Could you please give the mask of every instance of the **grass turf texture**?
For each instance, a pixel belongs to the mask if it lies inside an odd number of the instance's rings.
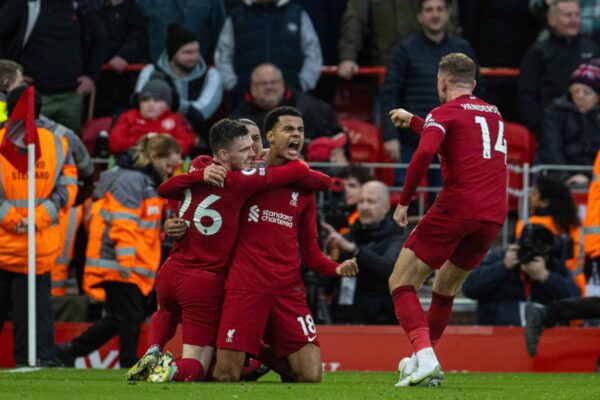
[[[232,400],[253,399],[325,399],[329,400],[348,399],[460,399],[577,399],[600,399],[600,374],[522,374],[500,373],[447,373],[444,385],[438,388],[394,388],[398,376],[394,373],[370,372],[347,372],[325,373],[322,384],[281,384],[276,375],[271,373],[254,383],[217,384],[213,383],[179,383],[153,384],[145,382],[128,383],[125,379],[125,370],[96,370],[48,369],[40,371],[17,373],[0,370],[0,399],[143,399],[147,400],[162,399],[228,399]]]

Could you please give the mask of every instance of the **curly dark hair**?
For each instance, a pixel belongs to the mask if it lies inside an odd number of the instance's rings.
[[[540,193],[541,198],[548,201],[548,205],[545,210],[553,219],[556,225],[565,233],[569,233],[572,228],[580,225],[580,223],[575,204],[568,187],[560,180],[551,176],[541,176],[535,185]]]

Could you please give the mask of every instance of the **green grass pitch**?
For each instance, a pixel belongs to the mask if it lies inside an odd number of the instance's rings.
[[[395,388],[396,374],[377,372],[345,372],[325,373],[322,384],[283,384],[278,382],[276,374],[271,373],[255,383],[218,384],[214,383],[181,383],[153,384],[145,382],[126,383],[124,370],[97,370],[47,369],[33,372],[12,372],[0,369],[0,399],[124,399],[129,400],[142,399],[146,400],[163,399],[227,399],[232,400],[255,399],[325,399],[329,400],[348,399],[475,399],[479,400],[492,399],[600,399],[600,374],[524,374],[502,373],[446,373],[446,380],[441,388]]]

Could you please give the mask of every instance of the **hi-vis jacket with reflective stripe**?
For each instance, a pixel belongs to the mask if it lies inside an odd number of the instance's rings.
[[[36,201],[35,219],[36,237],[36,274],[42,274],[48,272],[55,260],[61,241],[58,222],[58,216],[61,210],[66,210],[73,204],[77,191],[77,172],[68,145],[67,140],[38,125],[38,132],[41,151],[41,157],[36,163],[35,197]],[[28,255],[27,234],[17,234],[15,229],[17,224],[27,216],[27,173],[21,173],[1,155],[0,156],[0,269],[18,273],[27,273]],[[7,130],[3,127],[0,131],[0,144]]]
[[[115,167],[102,174],[97,187],[94,192],[84,275],[84,288],[89,295],[103,301],[104,293],[97,290],[104,281],[115,281],[136,284],[144,295],[148,295],[153,287],[155,274],[159,266],[161,253],[160,238],[160,225],[163,207],[163,201],[155,191],[156,184],[149,175],[139,170]]]
[[[593,171],[593,175],[592,182],[589,188],[588,200],[586,214],[584,221],[585,253],[588,257],[593,258],[600,257],[600,151],[599,151],[595,160]]]
[[[583,272],[585,260],[584,261],[583,238],[583,229],[580,227],[574,227],[569,234],[573,244],[573,256],[565,261],[565,264],[570,271],[572,276],[579,287],[583,297],[585,297],[586,289],[586,282],[585,275]],[[560,235],[561,231],[555,223],[551,216],[541,215],[531,215],[528,224],[540,224],[546,227],[555,235]],[[516,236],[520,237],[524,226],[523,221],[519,220],[516,226]]]

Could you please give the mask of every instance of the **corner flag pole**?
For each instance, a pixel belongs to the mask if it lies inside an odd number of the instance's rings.
[[[35,217],[35,164],[36,158],[35,143],[29,143],[27,146],[28,168],[28,363],[30,367],[35,366],[37,361],[36,348],[36,274]]]

